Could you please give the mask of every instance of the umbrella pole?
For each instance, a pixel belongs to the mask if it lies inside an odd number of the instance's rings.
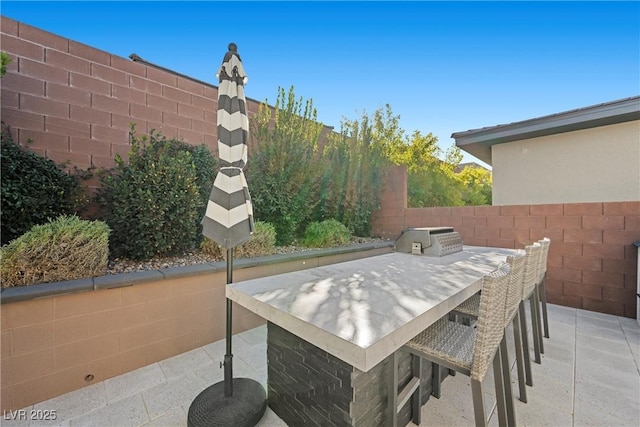
[[[226,397],[229,397],[233,395],[233,364],[232,357],[233,359],[232,350],[232,302],[228,297],[226,300],[226,353],[224,357],[224,392]],[[233,283],[233,248],[227,248],[227,284]]]

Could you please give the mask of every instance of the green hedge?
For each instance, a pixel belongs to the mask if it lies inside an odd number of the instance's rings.
[[[103,207],[104,219],[112,229],[111,247],[115,256],[133,259],[149,259],[153,257],[180,254],[194,247],[200,236],[200,223],[208,195],[204,181],[209,181],[209,190],[213,180],[211,176],[215,173],[212,156],[208,158],[202,148],[193,148],[182,142],[168,139],[153,131],[147,136],[137,137],[133,127],[130,133],[131,148],[128,162],[116,155],[116,168],[102,178],[103,186],[99,193],[99,199]]]
[[[0,157],[1,171],[0,207],[1,213],[1,243],[5,244],[25,233],[35,225],[46,223],[51,218],[55,218],[61,215],[74,213],[79,206],[82,192],[82,188],[77,178],[64,171],[54,162],[24,149],[14,142],[8,129],[3,127],[0,138],[1,146],[1,153]]]
[[[303,243],[305,246],[317,248],[332,247],[345,245],[350,242],[351,234],[347,227],[335,219],[330,219],[320,222],[313,222],[308,225],[305,231]]]

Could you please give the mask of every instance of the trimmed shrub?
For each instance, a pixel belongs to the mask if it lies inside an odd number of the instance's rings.
[[[168,140],[160,134],[156,134],[152,129],[150,137],[162,140],[165,144],[150,144],[149,149],[156,151],[156,155],[167,155],[174,156],[182,151],[186,151],[191,154],[196,176],[196,184],[198,188],[199,198],[198,213],[196,217],[196,222],[194,226],[194,242],[196,247],[203,239],[201,221],[204,215],[218,167],[218,161],[204,144],[196,146],[174,139]],[[164,153],[157,152],[159,150],[164,150]]]
[[[0,272],[2,288],[75,279],[105,274],[108,260],[108,241],[110,230],[104,222],[82,220],[76,216],[62,216],[43,225],[38,225],[0,250]]]
[[[351,235],[347,227],[335,219],[331,219],[320,222],[312,222],[306,227],[303,244],[308,247],[331,247],[345,245],[350,242]]]
[[[128,164],[116,154],[116,166],[112,173],[102,176],[103,186],[99,193],[99,199],[103,207],[104,219],[112,229],[111,248],[114,256],[140,260],[149,259],[153,257],[180,254],[194,247],[200,215],[203,206],[194,159],[190,150],[180,149],[178,142],[168,140],[158,133],[152,131],[149,136],[136,137],[134,127],[129,134],[131,147]]]
[[[35,225],[46,223],[51,218],[55,218],[64,214],[73,214],[79,206],[82,192],[82,188],[77,178],[68,174],[60,168],[52,161],[24,149],[14,142],[8,129],[3,128],[0,136],[1,150],[0,160],[1,168],[0,210],[1,214],[1,243],[5,244],[25,233]]]
[[[276,232],[275,227],[268,222],[256,221],[254,233],[248,241],[234,248],[233,258],[248,258],[275,254]],[[209,239],[204,239],[201,245],[201,250],[205,253],[220,259],[226,259],[226,248],[222,247],[215,242]]]

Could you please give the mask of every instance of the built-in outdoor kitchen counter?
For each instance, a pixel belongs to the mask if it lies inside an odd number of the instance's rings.
[[[514,250],[465,246],[445,256],[426,256],[427,247],[434,247],[434,242],[422,242],[409,234],[411,248],[419,255],[399,252],[231,284],[226,289],[227,298],[268,320],[268,405],[289,425],[355,425],[359,426],[388,425],[391,414],[388,403],[388,389],[392,377],[390,356],[423,330],[480,289],[483,275],[495,269]],[[400,350],[398,367],[401,387],[412,378],[410,355]],[[410,419],[409,401],[398,417],[398,425],[406,425]],[[432,391],[430,381],[423,381],[423,404]],[[422,378],[431,378],[431,363],[422,363]],[[396,247],[400,250],[404,246],[399,238]]]

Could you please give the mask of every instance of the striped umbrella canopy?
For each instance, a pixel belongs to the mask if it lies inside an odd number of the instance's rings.
[[[243,170],[247,162],[248,122],[245,97],[243,87],[247,82],[247,77],[235,44],[230,42],[229,48],[216,75],[219,79],[218,98],[218,148],[221,167],[215,179],[203,221],[203,234],[227,249],[227,284],[233,283],[233,248],[249,239],[254,229],[251,200]],[[187,425],[191,427],[228,426],[255,426],[264,414],[267,404],[265,390],[259,382],[246,378],[233,378],[232,330],[232,301],[226,297],[226,352],[224,356],[224,380],[207,388],[196,397],[189,408]]]
[[[227,249],[232,248],[248,240],[254,229],[253,214],[251,200],[243,169],[247,162],[249,124],[247,115],[244,88],[247,78],[236,44],[231,43],[228,50],[216,75],[219,80],[217,125],[220,169],[215,179],[203,220],[203,235],[211,239]]]

